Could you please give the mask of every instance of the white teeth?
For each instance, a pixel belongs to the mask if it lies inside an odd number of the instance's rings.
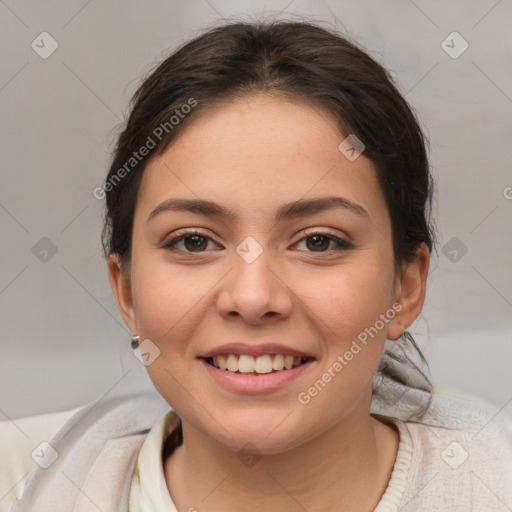
[[[284,368],[284,356],[283,354],[279,354],[274,357],[272,366],[273,370],[283,370]]]
[[[235,354],[219,355],[212,358],[214,367],[233,372],[266,374],[275,371],[289,370],[300,365],[303,361],[303,357],[295,357],[291,355],[278,354],[274,355],[267,354],[256,357],[244,354],[239,356]]]
[[[264,355],[256,358],[254,368],[255,366],[255,369],[256,373],[260,373],[263,374],[272,372],[273,368],[272,361],[272,359],[270,355]],[[241,358],[243,357],[242,355]]]
[[[237,355],[229,354],[226,362],[227,370],[234,372],[238,371],[238,359]]]
[[[242,373],[251,373],[255,371],[255,361],[253,357],[248,355],[242,355],[239,357],[238,366],[238,371]]]

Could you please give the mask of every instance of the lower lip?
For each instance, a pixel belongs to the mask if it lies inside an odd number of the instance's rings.
[[[226,370],[221,370],[211,365],[206,360],[202,359],[200,361],[214,379],[222,386],[235,391],[245,393],[260,393],[276,391],[300,376],[309,368],[314,361],[310,360],[292,369],[272,372],[271,373],[254,375],[250,374],[237,373]]]

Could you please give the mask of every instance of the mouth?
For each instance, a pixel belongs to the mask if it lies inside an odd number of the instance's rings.
[[[207,363],[214,368],[231,373],[239,374],[260,375],[265,375],[273,373],[286,372],[293,369],[313,361],[314,357],[305,357],[282,354],[266,354],[255,357],[248,354],[221,354],[211,357],[200,357]]]

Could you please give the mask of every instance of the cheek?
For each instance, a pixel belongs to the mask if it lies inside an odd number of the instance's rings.
[[[384,266],[376,265],[365,265],[353,263],[345,265],[337,269],[330,269],[322,275],[317,274],[317,279],[304,279],[301,294],[308,307],[321,319],[329,334],[328,338],[337,338],[342,342],[374,324],[381,314],[389,308],[389,298],[391,294],[391,277]]]
[[[133,293],[136,307],[139,333],[142,339],[149,339],[155,345],[158,356],[145,368],[156,389],[170,405],[186,417],[190,404],[190,396],[201,396],[198,384],[193,378],[196,362],[190,342],[195,337],[195,333],[207,313],[208,292],[216,281],[212,275],[199,275],[188,268],[180,269],[174,265],[148,258],[140,258],[133,267],[137,270],[133,279]]]
[[[343,395],[348,400],[368,387],[380,362],[387,332],[387,324],[395,314],[389,304],[391,276],[387,274],[386,267],[378,265],[354,265],[345,265],[337,272],[330,268],[324,279],[317,280],[313,283],[305,280],[303,294],[306,310],[312,312],[312,317],[319,330],[318,335],[323,341],[323,353],[316,377],[320,378],[327,372],[324,379],[329,382],[328,386],[343,401]],[[328,391],[319,401],[329,400]],[[319,288],[323,293],[318,293]]]
[[[134,300],[136,305],[139,330],[142,335],[153,340],[157,345],[166,343],[165,350],[177,349],[181,341],[185,342],[198,322],[198,316],[202,313],[208,298],[208,291],[215,281],[214,276],[201,274],[193,271],[189,268],[180,269],[176,266],[161,261],[161,258],[145,259],[141,258],[138,264],[133,283]]]

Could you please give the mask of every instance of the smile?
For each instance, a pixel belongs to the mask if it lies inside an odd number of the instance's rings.
[[[300,357],[300,361],[296,361],[295,358],[299,359],[299,356],[289,356],[286,362],[287,355],[279,354],[266,354],[255,357],[251,356],[230,354],[207,357],[200,357],[199,360],[211,379],[223,388],[238,393],[253,395],[255,394],[275,392],[289,385],[309,370],[316,362],[315,358],[311,357],[304,358]],[[256,362],[261,357],[266,373],[257,373],[256,366],[261,370],[260,363]],[[226,365],[225,371],[219,368],[223,358]],[[248,371],[251,367],[244,364],[252,364],[254,367],[253,371]],[[269,360],[273,364],[269,372]],[[214,358],[219,366],[215,367]],[[292,361],[290,366],[290,357],[293,357]],[[274,366],[282,369],[273,369]],[[229,361],[231,370],[227,365]],[[240,371],[240,366],[245,372]],[[285,361],[289,367],[285,367]]]
[[[301,365],[311,358],[307,358],[282,354],[266,354],[255,357],[247,354],[224,354],[211,357],[205,359],[208,363],[218,369],[236,373],[247,373],[266,374],[291,369]]]

